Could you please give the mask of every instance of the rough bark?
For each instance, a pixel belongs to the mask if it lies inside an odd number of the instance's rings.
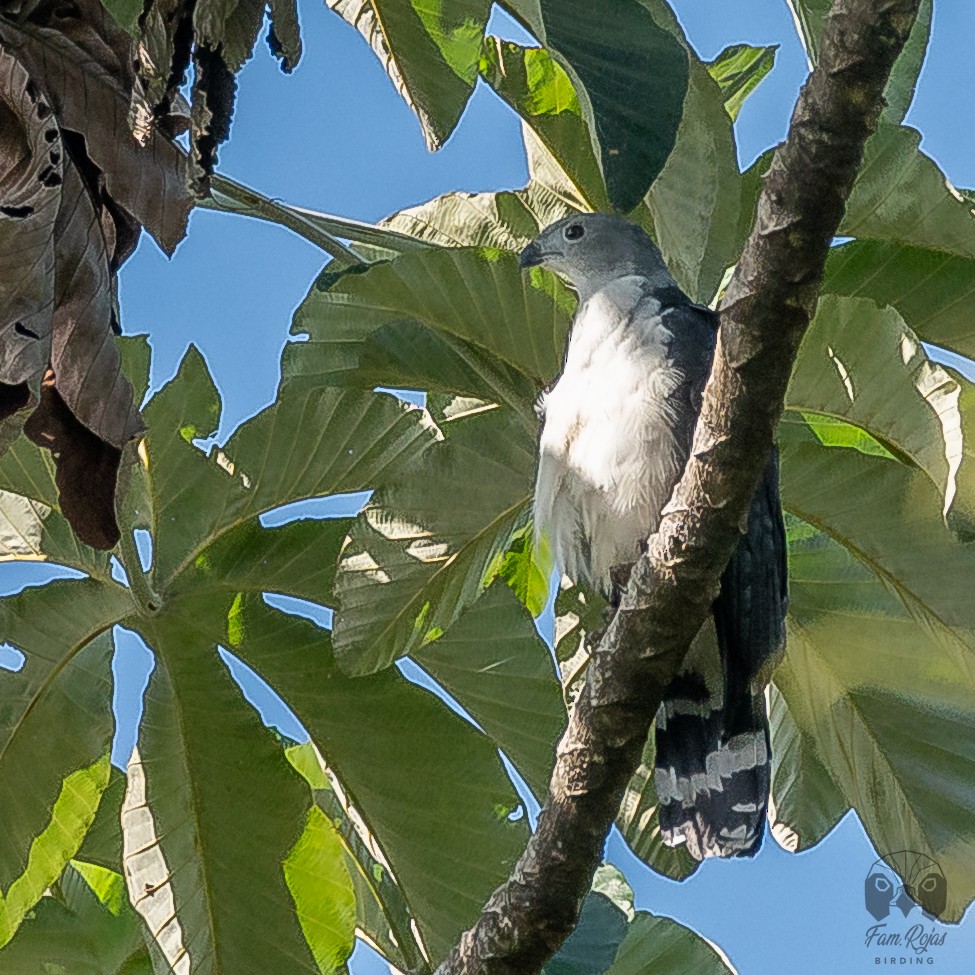
[[[645,555],[636,564],[623,601],[591,661],[586,681],[561,742],[547,800],[536,831],[508,879],[490,898],[474,927],[463,934],[436,975],[528,975],[539,970],[573,928],[626,785],[638,765],[644,742],[664,692],[708,613],[774,437],[796,353],[813,314],[831,240],[835,235],[868,138],[882,110],[884,85],[913,23],[920,0],[836,0],[823,35],[819,63],[804,86],[794,111],[787,141],[777,150],[758,203],[756,221],[722,305],[720,338],[689,462]]]

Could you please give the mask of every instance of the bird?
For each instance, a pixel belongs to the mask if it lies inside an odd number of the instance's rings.
[[[561,276],[580,300],[569,333],[561,374],[538,401],[541,428],[533,508],[536,545],[547,544],[562,574],[601,593],[613,606],[618,605],[627,574],[653,533],[687,461],[716,344],[717,313],[693,302],[678,286],[655,243],[641,227],[613,213],[572,214],[546,228],[519,253],[522,269],[542,266]],[[709,617],[666,693],[656,716],[654,785],[657,795],[661,839],[670,847],[685,845],[692,858],[751,856],[761,847],[769,800],[771,748],[764,684],[784,649],[788,596],[786,538],[779,493],[778,455],[773,447]]]

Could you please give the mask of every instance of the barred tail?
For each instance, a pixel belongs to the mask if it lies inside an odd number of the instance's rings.
[[[729,735],[725,726],[725,709],[709,693],[702,678],[692,673],[683,673],[673,683],[657,716],[655,785],[659,802],[659,818],[663,842],[671,847],[684,843],[693,858],[752,856],[761,845],[768,803],[770,776],[769,730],[763,694],[747,710],[753,717]]]
[[[778,489],[778,454],[774,448],[749,510],[747,526],[722,577],[720,593],[713,606],[714,630],[710,639],[717,644],[719,663],[692,648],[685,669],[669,688],[657,717],[655,782],[658,794],[662,839],[670,846],[684,842],[696,860],[711,856],[752,856],[761,845],[769,797],[771,749],[764,689],[774,662],[784,647],[787,600],[786,540]]]

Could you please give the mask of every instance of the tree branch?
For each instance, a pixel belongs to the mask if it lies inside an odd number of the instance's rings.
[[[708,613],[773,442],[796,352],[815,309],[825,262],[862,158],[864,143],[877,124],[888,74],[910,31],[920,0],[836,0],[823,35],[819,62],[799,96],[786,142],[776,151],[758,203],[756,220],[722,305],[720,337],[688,464],[645,555],[636,564],[620,607],[591,661],[586,681],[560,745],[547,800],[536,831],[507,881],[492,894],[474,928],[464,933],[436,975],[527,975],[537,972],[573,928],[628,781],[638,765],[646,738],[663,694]]]

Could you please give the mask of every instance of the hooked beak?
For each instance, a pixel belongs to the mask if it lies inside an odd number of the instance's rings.
[[[537,242],[534,241],[529,244],[521,251],[519,259],[519,265],[521,269],[525,269],[539,265],[544,261],[546,255],[542,251]]]

